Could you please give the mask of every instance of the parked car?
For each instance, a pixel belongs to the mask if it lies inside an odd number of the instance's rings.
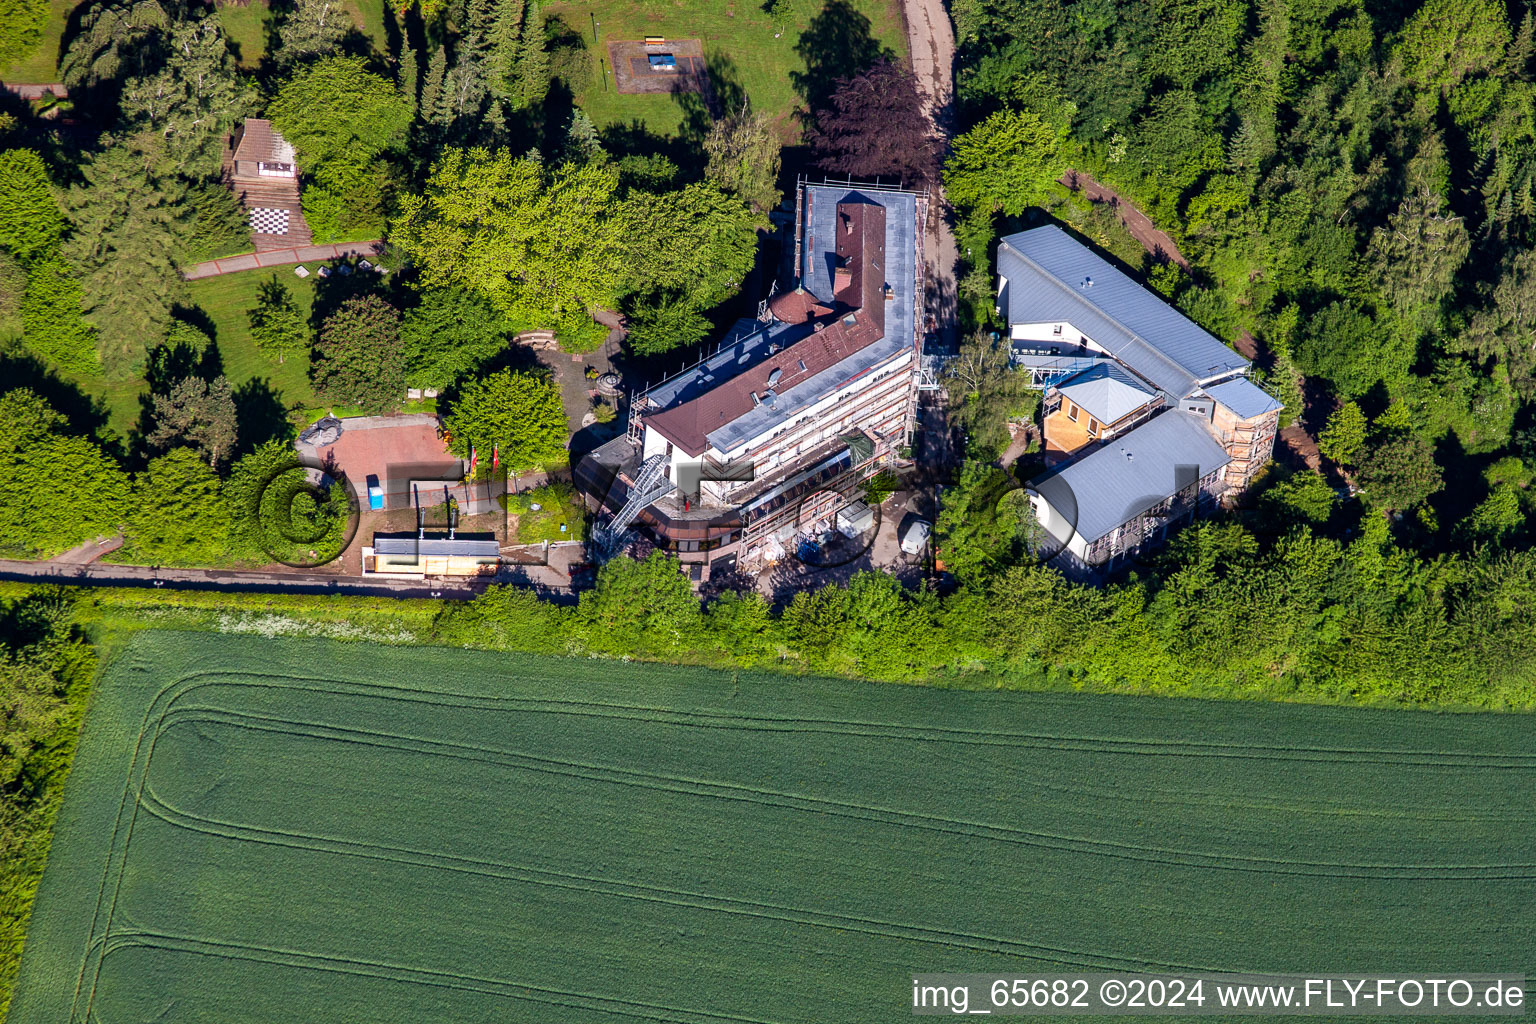
[[[921,554],[926,546],[931,534],[932,524],[925,520],[919,519],[913,521],[908,527],[901,541],[901,549],[905,554],[914,556]]]

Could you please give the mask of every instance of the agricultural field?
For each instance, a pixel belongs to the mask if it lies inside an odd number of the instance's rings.
[[[141,1020],[269,1023],[299,1020],[849,1022],[905,1018],[911,972],[1091,969],[1526,971],[1536,967],[1536,821],[1536,722],[1525,716],[1446,715],[1052,694],[952,691],[477,652],[162,632],[139,634],[108,668],[89,713],[26,946],[10,1024]]]

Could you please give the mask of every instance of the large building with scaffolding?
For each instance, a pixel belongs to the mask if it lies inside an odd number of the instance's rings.
[[[611,516],[598,535],[613,544],[633,525],[679,556],[695,579],[706,578],[713,564],[760,566],[783,558],[860,494],[862,484],[897,459],[910,440],[922,349],[923,258],[921,225],[927,212],[926,194],[886,188],[801,182],[797,190],[790,271],[758,319],[740,322],[711,356],[631,398],[627,433],[599,447],[577,466],[576,481],[590,502]]]
[[[1115,569],[1165,540],[1172,530],[1246,488],[1271,458],[1282,403],[1253,381],[1249,361],[1054,224],[1006,236],[998,245],[998,316],[1008,322],[1012,364],[1043,392],[1043,433],[1048,473],[1032,481],[1032,505],[1056,552],[1053,563],[1067,574],[1089,579]]]

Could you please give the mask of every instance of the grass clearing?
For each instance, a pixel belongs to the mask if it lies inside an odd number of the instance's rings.
[[[579,540],[586,540],[588,512],[585,504],[570,483],[555,482],[501,497],[501,502],[505,508],[516,516],[516,541],[525,544]]]
[[[299,311],[308,319],[315,297],[317,275],[298,279],[289,266],[274,270],[254,270],[202,279],[188,284],[194,304],[207,314],[216,329],[216,339],[224,364],[225,374],[235,386],[253,378],[266,378],[287,408],[312,407],[318,403],[308,378],[309,360],[306,352],[293,353],[281,364],[257,348],[250,331],[248,311],[256,305],[260,287],[274,275],[289,290]]]
[[[726,77],[740,86],[755,108],[786,120],[800,101],[789,74],[806,68],[795,47],[810,18],[780,33],[765,13],[761,0],[673,0],[667,4],[650,0],[559,0],[544,7],[547,16],[559,18],[584,41],[592,66],[589,84],[577,91],[576,102],[599,126],[641,119],[650,131],[662,135],[675,133],[682,122],[682,108],[672,96],[664,94],[617,94],[610,71],[606,89],[598,71],[598,59],[607,60],[607,43],[612,40],[639,40],[649,36],[701,39],[707,63],[724,67]],[[869,33],[896,53],[906,55],[907,46],[898,3],[894,0],[850,0],[851,7],[869,20]],[[600,24],[597,44],[593,42],[593,18]],[[804,4],[809,15],[818,4]]]
[[[233,52],[243,68],[252,69],[258,65],[265,53],[269,10],[266,0],[251,0],[243,4],[228,3],[220,4],[215,11]]]
[[[41,84],[56,83],[58,79],[57,65],[59,46],[69,15],[80,0],[49,0],[47,18],[42,27],[39,41],[29,52],[0,70],[0,79],[8,83],[27,84]]]
[[[904,1015],[909,972],[1179,969],[1378,972],[1408,963],[1518,972],[1536,959],[1530,793],[1536,781],[1536,722],[1525,716],[1451,715],[1069,695],[950,691],[598,661],[186,633],[140,633],[110,664],[89,714],[33,921],[10,1024],[146,1019],[232,1023],[296,1020],[873,1021]]]

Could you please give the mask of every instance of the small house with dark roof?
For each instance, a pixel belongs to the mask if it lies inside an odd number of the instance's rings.
[[[1250,362],[1057,225],[1007,235],[998,245],[998,313],[1007,319],[1013,364],[1044,392],[1043,423],[1048,473],[1037,480],[1032,499],[1039,520],[1056,542],[1059,567],[1083,576],[1114,568],[1149,545],[1158,543],[1180,522],[1246,487],[1271,458],[1282,404],[1252,380]]]
[[[264,119],[248,118],[236,129],[232,142],[232,160],[234,176],[238,178],[276,178],[297,179],[298,173],[294,148]]]
[[[770,300],[766,319],[741,321],[714,354],[633,398],[629,433],[600,447],[578,465],[575,479],[591,501],[623,523],[625,505],[636,503],[633,522],[691,566],[694,578],[704,578],[706,564],[725,559],[750,565],[775,561],[796,550],[797,538],[824,526],[830,531],[836,513],[857,499],[862,483],[890,464],[908,442],[914,415],[921,343],[921,223],[927,197],[901,190],[805,184],[797,194],[793,278]]]

